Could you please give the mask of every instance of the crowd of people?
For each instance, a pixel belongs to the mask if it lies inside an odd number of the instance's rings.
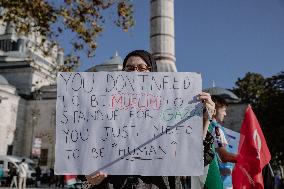
[[[3,168],[0,169],[0,178],[1,182],[0,186],[4,184],[7,185],[9,184],[11,188],[15,186],[17,188],[21,189],[25,189],[26,187],[27,178],[28,170],[28,166],[24,159],[21,159],[23,160],[19,163],[18,168],[13,164],[10,164],[8,174],[8,178],[7,176],[4,180],[4,173],[5,175]],[[3,184],[2,182],[3,180]]]
[[[203,117],[203,134],[204,156],[204,175],[192,177],[184,176],[155,176],[123,175],[108,175],[102,172],[97,173],[93,175],[78,176],[84,182],[83,186],[84,188],[103,189],[181,189],[194,189],[209,188],[210,169],[215,169],[219,172],[219,177],[224,189],[232,189],[232,173],[233,165],[237,160],[238,154],[231,153],[228,149],[228,142],[222,124],[226,115],[227,104],[226,100],[219,96],[213,95],[211,96],[209,93],[201,92],[198,97],[204,106]],[[157,72],[157,66],[155,60],[149,52],[142,50],[137,50],[128,54],[125,58],[123,64],[123,71],[132,72]],[[16,167],[11,167],[9,173],[11,180],[10,187],[14,186],[25,189],[26,188],[27,166],[24,159],[23,159],[17,172]],[[36,179],[35,186],[39,187],[44,180],[50,186],[54,185],[58,187],[65,187],[64,176],[55,176],[53,169],[49,170],[46,176],[42,177],[41,167],[37,166],[36,171]],[[277,175],[277,187],[281,189],[281,176]],[[71,185],[67,184],[67,187],[74,187],[74,181]],[[77,178],[72,176],[73,180]]]
[[[24,189],[27,188],[28,168],[28,164],[27,164],[25,159],[22,159],[17,168],[14,164],[9,164],[8,172],[7,173],[5,177],[5,174],[4,169],[0,167],[0,178],[1,182],[0,186],[8,186],[11,188],[15,187],[20,189]],[[35,170],[35,180],[31,180],[29,184],[35,187],[39,187],[39,188],[43,186],[64,188],[67,185],[64,183],[67,183],[64,175],[56,175],[54,174],[54,170],[55,169],[51,168],[47,170],[43,173],[41,168],[38,164]]]

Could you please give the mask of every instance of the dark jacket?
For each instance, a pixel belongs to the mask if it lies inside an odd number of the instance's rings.
[[[102,183],[93,187],[93,189],[181,189],[181,184],[180,177],[176,177],[172,176],[171,177],[161,176],[136,176],[116,175],[109,175]],[[81,176],[79,178],[82,180],[86,179]]]
[[[18,170],[14,167],[11,167],[9,171],[9,173],[10,177],[17,176],[18,176],[17,171]]]

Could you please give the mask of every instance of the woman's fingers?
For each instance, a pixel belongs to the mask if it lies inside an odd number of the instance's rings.
[[[198,95],[198,99],[204,103],[209,104],[207,105],[211,105],[215,107],[215,103],[212,101],[211,97],[212,96],[208,93],[203,92]]]
[[[203,92],[199,94],[198,97],[199,100],[202,101],[206,109],[207,113],[208,113],[210,118],[211,118],[214,113],[215,109],[215,103],[212,101],[211,96],[209,93]]]
[[[202,101],[205,102],[203,101],[208,102],[213,102],[211,98],[211,95],[208,93],[203,92],[201,93],[200,93],[198,97],[200,98],[198,99]]]

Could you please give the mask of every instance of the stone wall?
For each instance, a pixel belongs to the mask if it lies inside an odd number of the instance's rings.
[[[27,110],[26,105],[27,101],[26,100],[21,98],[19,101],[18,106],[18,111],[17,115],[16,126],[15,137],[13,143],[13,155],[23,156],[25,153],[25,142],[27,138],[25,135],[26,127],[26,115],[27,113],[26,108]]]
[[[224,121],[223,126],[237,132],[239,132],[241,127],[245,112],[246,109],[248,105],[246,104],[229,104],[228,108],[227,109],[227,115]]]
[[[20,94],[30,94],[30,93],[32,86],[32,70],[31,68],[27,68],[9,69],[5,69],[1,68],[0,70],[0,74],[4,76],[8,81],[9,83],[17,88],[17,92]]]
[[[0,155],[6,155],[8,150],[8,146],[13,144],[14,139],[16,130],[16,123],[18,111],[18,105],[20,98],[16,93],[14,87],[9,85],[1,85],[0,83],[0,95],[3,99],[0,104],[0,113],[1,117],[0,126]]]
[[[52,167],[54,164],[55,158],[54,160],[55,140],[55,118],[56,102],[55,98],[50,100],[37,100],[29,101],[27,105],[27,109],[28,115],[27,114],[26,135],[26,139],[27,137],[26,144],[27,148],[26,149],[26,154],[30,154],[31,153],[32,141],[35,137],[40,138],[41,138],[42,142],[42,149],[47,149],[48,151],[48,156],[47,167]]]

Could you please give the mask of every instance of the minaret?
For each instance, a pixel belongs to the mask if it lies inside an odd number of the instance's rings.
[[[150,16],[150,49],[157,62],[159,72],[176,72],[175,57],[175,47],[174,24],[174,0],[150,0],[150,9],[151,7]]]

